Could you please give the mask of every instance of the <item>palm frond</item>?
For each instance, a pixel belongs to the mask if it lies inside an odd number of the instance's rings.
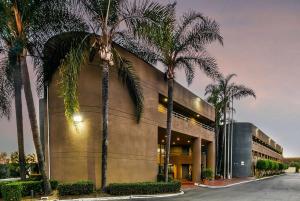
[[[53,37],[48,40],[44,47],[42,54],[43,66],[37,70],[37,81],[38,89],[42,91],[44,90],[44,86],[47,86],[50,81],[51,83],[52,76],[61,62],[66,56],[72,48],[77,47],[81,45],[87,46],[89,44],[90,40],[94,35],[86,32],[78,32],[75,31],[71,32],[67,32]]]
[[[189,12],[184,13],[181,18],[181,22],[180,22],[176,31],[175,32],[175,39],[180,39],[181,35],[185,33],[189,28],[189,26],[195,23],[199,23],[204,20],[205,20],[205,18],[201,13],[193,11],[189,11]]]
[[[205,95],[212,94],[216,93],[218,90],[218,85],[214,84],[208,84],[205,89]]]
[[[142,40],[137,40],[129,34],[124,32],[119,32],[118,35],[119,36],[115,38],[115,42],[130,52],[134,54],[145,61],[151,64],[155,65],[158,60],[160,59],[160,55],[156,52],[160,50],[155,49],[153,46],[150,46]]]
[[[191,66],[195,66],[199,68],[202,71],[209,77],[213,79],[215,79],[217,78],[219,74],[218,71],[218,67],[216,62],[215,59],[209,56],[204,52],[200,53],[202,54],[196,53],[191,53],[191,55],[182,56],[178,58],[177,57],[176,63],[180,64],[183,62],[187,63]]]
[[[0,118],[5,117],[7,117],[7,119],[10,119],[11,111],[11,102],[14,95],[14,91],[13,86],[12,79],[9,71],[11,70],[9,66],[9,63],[8,58],[4,58],[0,60]]]
[[[206,45],[216,41],[223,45],[223,39],[221,35],[220,34],[220,30],[219,26],[217,22],[208,18],[205,19],[205,20],[200,23],[195,24],[191,29],[186,31],[186,33],[176,40],[178,43],[176,52],[181,52],[189,50],[192,48],[195,51],[202,51]]]
[[[140,83],[140,81],[133,67],[131,62],[121,57],[115,49],[114,49],[113,53],[114,57],[115,66],[117,69],[119,79],[121,80],[124,85],[126,85],[129,92],[129,94],[134,104],[135,110],[135,114],[137,122],[139,122],[141,118],[142,112],[143,114],[144,104],[144,100],[142,87]]]
[[[136,0],[132,2],[128,1],[123,1],[120,11],[121,19],[119,20],[124,21],[129,31],[136,37],[144,37],[154,30],[160,27],[164,21],[165,22],[172,23],[175,18],[175,9],[176,3],[168,4],[165,6],[157,2],[153,2],[148,0],[136,1]]]
[[[65,109],[65,114],[68,119],[71,119],[74,114],[79,111],[79,106],[77,90],[78,90],[78,77],[80,72],[80,68],[81,66],[86,60],[88,56],[87,54],[87,50],[81,46],[77,47],[72,47],[61,64],[59,68],[59,72],[60,78],[59,82],[60,94],[62,98],[63,96]]]
[[[231,92],[232,90],[232,95],[234,99],[238,99],[238,100],[244,97],[251,96],[255,98],[256,98],[256,95],[253,89],[247,87],[243,85],[236,85],[232,87]]]
[[[234,74],[229,74],[224,78],[224,82],[227,83],[229,83],[231,79],[232,79],[237,76],[237,75],[233,73]]]

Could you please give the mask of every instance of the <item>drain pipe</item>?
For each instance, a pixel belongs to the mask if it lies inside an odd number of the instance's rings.
[[[46,102],[47,100],[46,106],[47,104],[47,145],[48,151],[47,149],[48,155],[47,153],[48,157],[47,157],[48,159],[48,170],[49,180],[51,177],[51,167],[50,152],[50,126],[49,111],[49,86],[47,86],[47,97]]]

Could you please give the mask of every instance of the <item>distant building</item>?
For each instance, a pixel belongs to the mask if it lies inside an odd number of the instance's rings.
[[[296,162],[300,163],[300,157],[287,157],[283,159],[284,162],[288,164],[295,162]]]
[[[276,161],[282,161],[283,159],[282,152],[283,154],[283,148],[258,128],[254,125],[250,123],[233,123],[233,149],[232,154],[233,162],[232,173],[233,177],[248,177],[254,175],[254,168],[257,160],[262,159],[268,159]]]

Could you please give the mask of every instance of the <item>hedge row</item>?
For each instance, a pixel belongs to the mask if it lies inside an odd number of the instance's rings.
[[[81,195],[93,193],[95,189],[93,182],[89,181],[79,181],[81,182],[71,183],[59,184],[57,189],[59,193],[59,195],[63,196],[66,195]]]
[[[22,185],[21,183],[13,182],[2,186],[1,185],[1,190],[3,198],[4,201],[20,201],[22,196]]]
[[[181,183],[177,181],[167,182],[169,183],[161,182],[154,182],[134,183],[122,183],[110,184],[107,188],[107,193],[111,194],[112,195],[136,195],[149,194],[168,193],[172,193],[179,192],[181,187]]]
[[[21,195],[22,197],[29,196],[31,195],[31,191],[33,190],[35,194],[39,194],[43,193],[43,182],[41,181],[15,181],[13,182],[0,182],[0,198],[2,197],[4,198],[5,191],[10,188],[8,187],[7,189],[6,186],[11,186],[9,185],[15,186],[13,185],[21,186]],[[52,180],[50,181],[52,189],[56,189],[58,185],[58,182],[54,180]]]
[[[258,160],[256,166],[256,167],[258,170],[271,171],[282,171],[288,168],[288,165],[286,164],[280,163],[275,161],[269,160]]]

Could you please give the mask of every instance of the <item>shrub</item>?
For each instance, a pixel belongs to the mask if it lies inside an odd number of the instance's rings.
[[[163,174],[158,174],[157,177],[157,182],[164,182],[165,180],[165,178]],[[169,182],[173,181],[172,177],[169,176],[168,179]]]
[[[59,195],[63,196],[64,195],[81,195],[93,193],[95,188],[93,182],[89,181],[79,181],[81,182],[71,183],[59,184],[57,188]]]
[[[8,166],[10,174],[10,177],[15,177],[13,178],[17,177],[20,177],[20,168],[18,163],[9,163]]]
[[[277,171],[278,169],[279,171],[279,163],[275,162],[272,163],[274,163],[273,166],[273,170]]]
[[[22,187],[22,194],[23,198],[25,196],[29,196],[31,195],[31,191],[32,191],[36,194],[40,194],[43,193],[43,185],[42,181],[17,181],[19,182],[15,182],[13,183],[17,183],[21,185]]]
[[[208,169],[203,169],[202,173],[201,171],[202,177],[202,179],[209,179],[209,180],[213,178],[213,171],[211,169],[207,168]]]
[[[116,183],[108,185],[107,190],[108,193],[112,195],[136,195],[149,194],[168,193],[175,192],[179,192],[181,187],[181,183],[177,181],[172,181],[174,182],[167,182],[169,183],[161,182],[153,182],[133,183]]]
[[[6,185],[7,184],[12,183],[8,181],[4,181],[6,182],[0,182],[0,198],[2,198],[2,191],[1,193],[2,186]]]
[[[50,180],[50,182],[52,190],[56,190],[59,184],[59,182],[55,180]]]
[[[268,166],[267,168],[268,165],[266,161],[264,160],[258,160],[256,166],[257,169],[262,171],[263,170],[267,170]]]
[[[1,191],[3,198],[4,201],[20,201],[22,196],[22,185],[19,183],[14,182],[12,183],[11,183],[4,185],[1,187]]]
[[[9,172],[9,168],[7,164],[0,164],[0,179],[4,179],[9,178],[10,174]]]
[[[32,174],[30,175],[28,180],[35,181],[41,181],[42,180],[42,176],[39,174]]]
[[[278,166],[278,170],[282,171],[283,169],[284,171],[284,164],[283,163],[279,163]]]

